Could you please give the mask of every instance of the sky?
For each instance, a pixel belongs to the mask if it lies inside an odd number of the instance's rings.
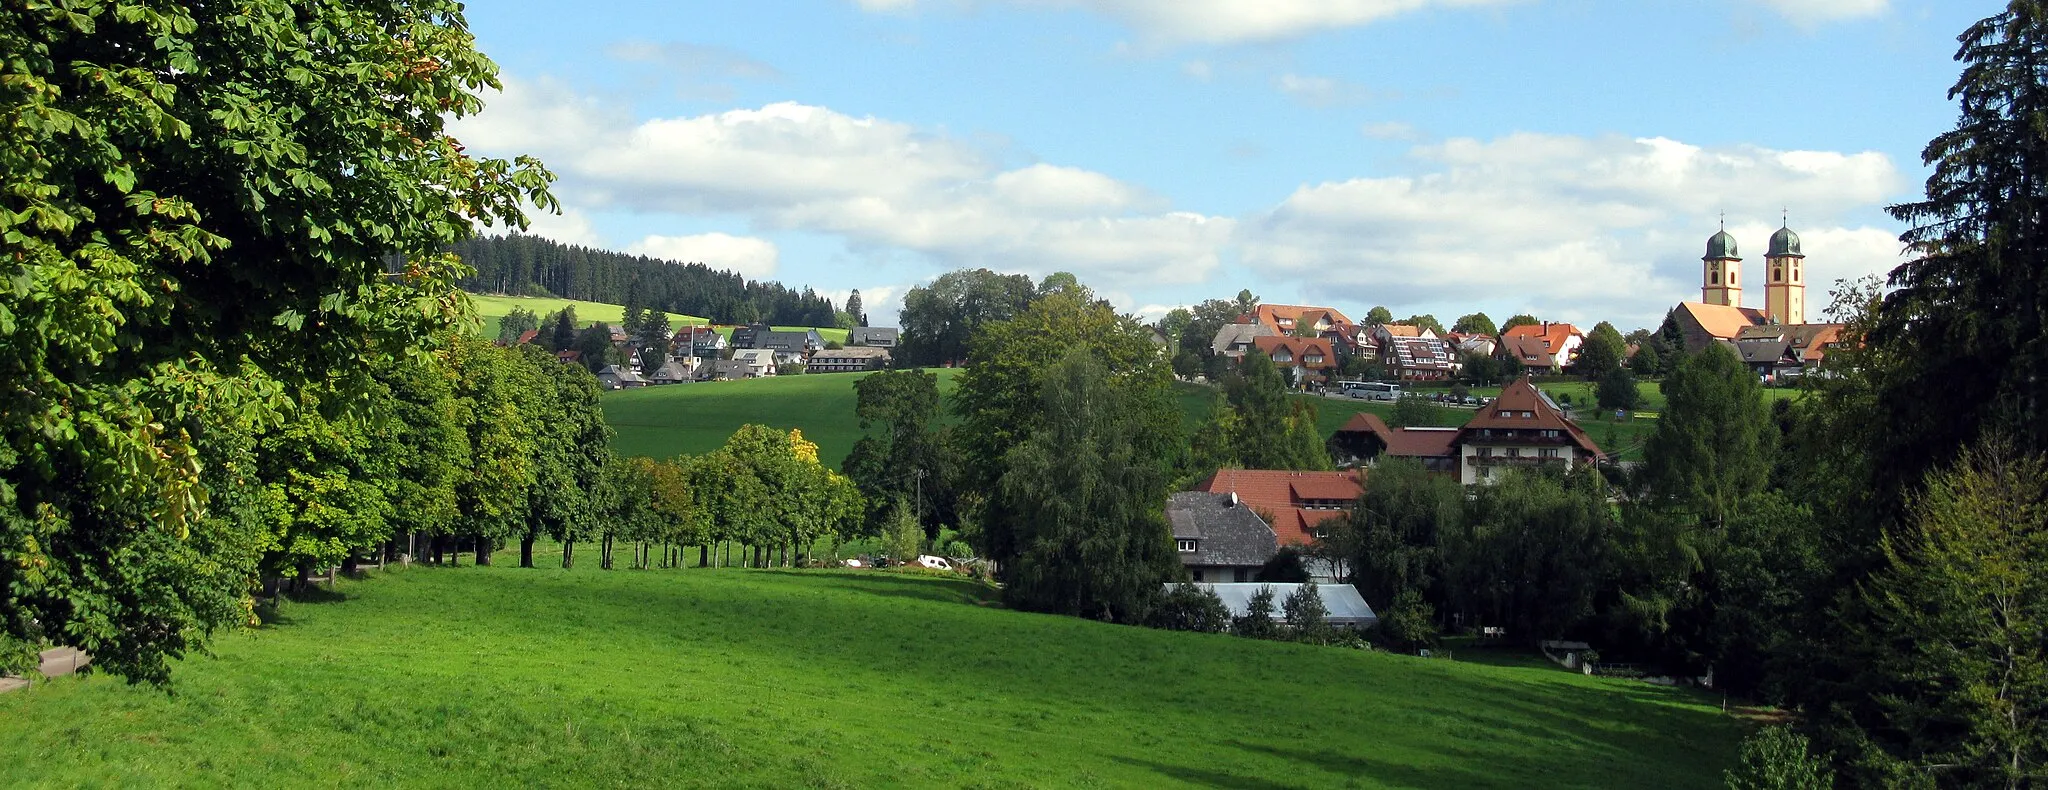
[[[1122,310],[1146,317],[1248,288],[1266,302],[1333,306],[1360,320],[1371,305],[1450,321],[1470,312],[1652,328],[1676,301],[1698,299],[1704,241],[1725,222],[1747,260],[1746,302],[1762,305],[1761,258],[1771,232],[1785,222],[1803,238],[1811,315],[1823,312],[1830,282],[1888,271],[1900,261],[1899,225],[1883,208],[1921,195],[1926,141],[1955,125],[1956,34],[2003,3],[1960,0],[777,0],[578,4],[490,0],[466,9],[480,48],[500,65],[503,91],[485,93],[486,109],[451,126],[473,153],[538,156],[556,173],[561,215],[535,215],[531,232],[563,241],[705,264],[841,298],[859,288],[872,323],[892,326],[904,292],[949,270],[974,266],[1034,276],[1069,270]]]

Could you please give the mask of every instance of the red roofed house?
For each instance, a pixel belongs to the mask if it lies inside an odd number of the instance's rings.
[[[1317,472],[1223,469],[1195,486],[1195,490],[1216,494],[1233,494],[1243,503],[1266,518],[1281,546],[1307,547],[1328,534],[1325,522],[1344,516],[1362,492],[1362,471]],[[1319,582],[1336,580],[1342,576],[1326,563],[1310,561],[1310,573]]]
[[[539,334],[538,330],[525,330],[516,338],[515,345],[523,345],[531,343],[537,338]]]
[[[1408,381],[1448,380],[1462,368],[1462,362],[1452,354],[1452,346],[1440,339],[1395,337],[1384,341],[1380,351],[1380,362],[1395,378]]]
[[[1281,337],[1254,337],[1255,348],[1272,359],[1276,366],[1293,371],[1293,379],[1297,386],[1313,380],[1319,380],[1338,366],[1338,360],[1330,339]]]
[[[1352,321],[1335,309],[1325,307],[1261,304],[1256,307],[1252,318],[1253,322],[1264,325],[1278,335],[1292,335],[1300,325],[1313,326],[1318,333],[1354,326]]]
[[[1461,428],[1455,441],[1461,483],[1469,485],[1494,480],[1501,468],[1556,464],[1569,468],[1579,465],[1600,463],[1606,456],[1589,437],[1525,377],[1512,383]]]
[[[1503,468],[1558,464],[1566,468],[1598,463],[1606,457],[1587,435],[1524,377],[1512,383],[1462,428],[1390,428],[1374,414],[1360,413],[1338,431],[1328,444],[1340,465],[1365,465],[1381,457],[1409,458],[1421,461],[1428,470],[1456,474],[1464,485],[1492,482]]]
[[[1549,367],[1560,370],[1571,366],[1585,339],[1585,335],[1570,323],[1545,323],[1519,325],[1501,334],[1504,345],[1512,338],[1535,338],[1541,341],[1543,350],[1551,357],[1552,361]],[[1516,345],[1523,349],[1534,349],[1524,341]]]

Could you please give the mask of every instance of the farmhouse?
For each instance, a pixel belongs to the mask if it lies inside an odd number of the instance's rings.
[[[897,328],[857,327],[850,330],[847,345],[876,348],[894,348],[898,345],[900,333]]]
[[[649,382],[639,374],[629,369],[616,365],[607,365],[596,374],[601,384],[608,389],[613,390],[648,386]]]
[[[1335,368],[1338,361],[1330,341],[1324,338],[1258,337],[1253,340],[1258,351],[1267,355],[1280,369],[1292,372],[1292,380],[1298,385],[1323,378],[1326,372]]]
[[[1513,382],[1461,428],[1390,428],[1374,414],[1357,413],[1328,442],[1333,455],[1346,465],[1368,465],[1379,457],[1407,458],[1419,461],[1430,471],[1454,474],[1466,485],[1495,481],[1503,468],[1555,465],[1568,469],[1578,465],[1597,464],[1606,456],[1579,427],[1525,377]]]
[[[1190,491],[1171,494],[1167,500],[1166,514],[1171,527],[1179,559],[1195,581],[1247,582],[1275,554],[1278,545],[1276,533],[1252,508],[1239,501],[1235,495]]]
[[[1234,359],[1240,358],[1249,351],[1257,347],[1256,340],[1262,337],[1277,337],[1279,333],[1262,324],[1254,323],[1242,323],[1222,326],[1218,331],[1212,343],[1213,354]]]
[[[1563,370],[1572,366],[1585,339],[1584,334],[1570,323],[1544,323],[1528,324],[1514,327],[1502,333],[1502,343],[1515,342],[1518,355],[1533,356],[1538,350],[1545,357],[1545,361],[1535,367]],[[1517,361],[1522,361],[1525,367],[1530,366],[1530,362],[1519,356]]]
[[[1330,533],[1325,522],[1344,516],[1353,502],[1362,492],[1362,471],[1315,472],[1223,469],[1193,487],[1195,491],[1218,495],[1235,495],[1238,503],[1260,516],[1273,531],[1279,546],[1307,547]],[[1342,578],[1341,569],[1325,561],[1309,562],[1311,577],[1320,581]]]

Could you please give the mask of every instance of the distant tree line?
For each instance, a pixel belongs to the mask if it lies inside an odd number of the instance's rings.
[[[833,303],[809,289],[793,290],[779,283],[748,280],[738,273],[714,269],[702,263],[680,262],[566,244],[537,236],[514,234],[473,238],[448,247],[476,272],[457,281],[460,287],[473,292],[562,298],[626,305],[707,318],[717,323],[833,327],[843,323]]]

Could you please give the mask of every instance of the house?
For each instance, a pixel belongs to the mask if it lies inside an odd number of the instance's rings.
[[[1456,475],[1466,486],[1493,481],[1501,468],[1557,465],[1566,468],[1603,462],[1606,456],[1575,423],[1525,377],[1508,385],[1497,398],[1481,409],[1466,425],[1455,429],[1426,427],[1390,428],[1374,414],[1358,413],[1335,433],[1326,445],[1342,467],[1368,466],[1382,458],[1407,458],[1421,462],[1427,470]]]
[[[722,381],[747,379],[757,377],[748,363],[730,360],[714,359],[705,361],[698,371],[699,381]]]
[[[768,349],[806,356],[810,353],[824,348],[825,343],[816,329],[791,330],[776,330],[764,325],[757,324],[734,329],[731,340],[731,347],[738,349]]]
[[[1240,358],[1248,351],[1256,347],[1255,340],[1261,337],[1274,337],[1280,334],[1263,324],[1253,323],[1228,324],[1219,329],[1212,343],[1212,352],[1216,355],[1234,359]]]
[[[1249,318],[1251,322],[1265,327],[1275,335],[1294,335],[1301,327],[1312,327],[1318,335],[1330,331],[1350,332],[1355,326],[1352,321],[1334,308],[1310,306],[1259,304]]]
[[[1571,324],[1543,322],[1538,324],[1527,324],[1514,327],[1502,333],[1501,339],[1504,344],[1513,339],[1519,339],[1517,353],[1520,354],[1535,350],[1538,346],[1530,344],[1527,339],[1540,340],[1540,348],[1549,358],[1549,363],[1538,366],[1556,370],[1565,370],[1575,363],[1576,357],[1585,340],[1585,335]]]
[[[1380,362],[1392,375],[1401,380],[1418,381],[1434,381],[1451,379],[1463,365],[1451,352],[1451,347],[1445,340],[1416,337],[1396,337],[1385,341],[1380,350]]]
[[[1338,360],[1329,340],[1322,338],[1304,338],[1264,336],[1254,338],[1254,347],[1272,359],[1276,366],[1293,372],[1293,381],[1299,386],[1326,378],[1326,374],[1336,368]]]
[[[1696,353],[1717,341],[1733,343],[1745,328],[1767,324],[1764,312],[1753,308],[1697,302],[1681,302],[1673,312],[1673,319],[1682,334],[1684,347],[1687,353]]]
[[[649,381],[631,370],[617,365],[607,365],[597,373],[597,377],[602,385],[611,390],[629,388],[644,387],[649,385]]]
[[[741,348],[733,350],[731,361],[747,366],[749,373],[748,378],[775,376],[779,365],[776,358],[778,353],[772,349],[754,348]]]
[[[1172,493],[1167,499],[1166,515],[1172,530],[1178,557],[1194,581],[1227,582],[1248,582],[1275,553],[1278,546],[1276,533],[1259,515],[1232,495],[1188,491]]]
[[[1444,339],[1451,344],[1456,355],[1462,357],[1467,354],[1477,354],[1488,357],[1494,356],[1499,346],[1496,338],[1483,334],[1453,332],[1446,335]]]
[[[1766,324],[1740,328],[1731,344],[1746,364],[1765,381],[1777,381],[1796,378],[1820,364],[1825,357],[1827,347],[1840,341],[1843,324]]]
[[[1601,463],[1607,457],[1577,424],[1565,417],[1561,409],[1524,377],[1506,386],[1501,394],[1483,408],[1459,430],[1454,446],[1458,452],[1458,467],[1461,482],[1468,485],[1495,480],[1500,469],[1555,464],[1568,469],[1581,465]]]
[[[1239,502],[1259,514],[1273,530],[1280,546],[1308,547],[1328,534],[1327,521],[1344,516],[1362,492],[1362,471],[1314,472],[1223,469],[1195,486],[1193,490],[1218,495],[1235,494]],[[1312,577],[1319,581],[1339,579],[1344,575],[1339,568],[1327,561],[1312,559],[1309,563]]]
[[[1533,373],[1543,373],[1556,372],[1555,358],[1548,350],[1542,338],[1530,337],[1501,337],[1496,357],[1510,361],[1523,370]]]
[[[1413,325],[1389,323],[1375,326],[1370,333],[1372,338],[1380,345],[1384,345],[1389,341],[1400,338],[1413,338],[1440,339],[1433,330]]]
[[[539,335],[539,331],[534,329],[529,329],[520,333],[513,345],[524,345],[532,343],[536,340]]]
[[[849,331],[848,346],[855,346],[877,348],[895,348],[899,344],[900,330],[893,328],[857,327]]]
[[[1214,593],[1223,603],[1233,620],[1244,617],[1250,612],[1250,601],[1263,590],[1271,591],[1271,598],[1268,614],[1275,622],[1285,622],[1284,602],[1304,585],[1292,583],[1216,583],[1195,582],[1194,586]],[[1366,629],[1375,626],[1379,619],[1353,585],[1318,582],[1317,592],[1325,607],[1325,623],[1330,626],[1357,629]]]
[[[556,353],[557,361],[567,364],[573,364],[580,363],[581,359],[581,350],[565,349]]]
[[[713,358],[721,356],[722,352],[730,346],[726,337],[710,326],[691,326],[682,328],[675,333],[672,339],[673,348],[679,351],[687,349],[690,356],[700,358]]]
[[[646,377],[651,385],[660,385],[683,383],[693,381],[696,375],[696,357],[671,358],[651,375]]]
[[[885,348],[852,346],[841,349],[825,349],[812,354],[807,365],[807,373],[826,373],[857,372],[886,369],[891,361],[891,353]]]
[[[1378,416],[1368,411],[1356,414],[1333,434],[1326,447],[1341,470],[1368,465],[1380,458],[1405,458],[1421,462],[1428,471],[1457,474],[1458,453],[1454,447],[1459,428],[1413,427],[1393,430]]]

